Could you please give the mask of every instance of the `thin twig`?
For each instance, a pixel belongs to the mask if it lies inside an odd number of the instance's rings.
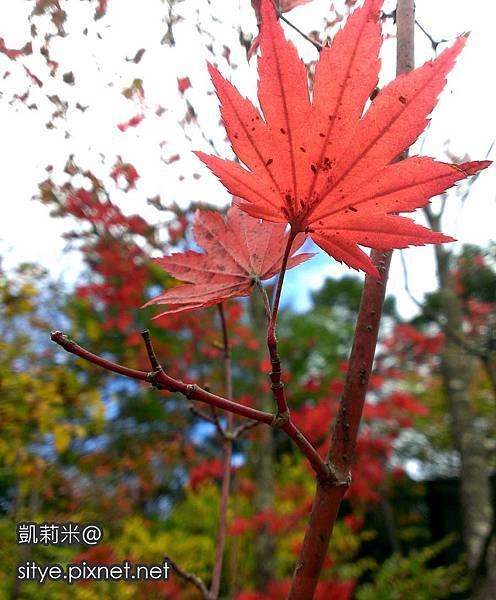
[[[234,439],[238,439],[239,438],[248,431],[260,425],[260,422],[255,421],[251,421],[251,422],[244,423],[235,428],[233,432],[232,433]]]
[[[313,45],[317,50],[320,54],[324,46],[306,34],[302,31],[285,17],[279,10],[278,15],[279,19],[283,21],[292,28],[299,34],[307,41]]]
[[[151,366],[153,370],[163,370],[163,368],[158,360],[153,347],[151,339],[149,330],[145,330],[141,332],[141,334],[144,341],[147,352],[150,362]]]
[[[118,364],[96,355],[77,344],[60,331],[51,333],[51,339],[69,352],[105,369],[131,378],[149,383],[158,389],[181,393],[191,400],[197,400],[254,420],[271,425],[274,418],[272,414],[254,409],[206,391],[195,384],[187,384],[170,376],[162,370],[148,372],[129,368]]]
[[[450,40],[444,39],[438,40],[434,40],[433,36],[421,25],[417,19],[416,18],[415,23],[415,24],[429,40],[431,44],[433,51],[436,52],[437,50],[438,45],[442,43],[448,42]]]
[[[405,258],[402,250],[400,250],[400,258],[402,267],[404,283],[404,287],[407,294],[413,303],[419,308],[423,308],[423,304],[414,296],[409,286],[408,274],[407,269]]]
[[[213,417],[196,408],[193,403],[190,403],[189,408],[190,412],[194,415],[201,419],[206,421],[214,425],[215,425],[215,423]]]
[[[211,421],[214,425],[220,438],[222,439],[226,438],[226,433],[223,428],[218,417],[218,415],[215,407],[214,406],[210,406],[211,414],[212,416]],[[228,415],[232,415],[232,413],[228,413]]]
[[[226,397],[230,399],[232,398],[232,377],[231,354],[231,350],[223,302],[217,305],[221,323],[223,342],[224,371]]]
[[[215,556],[210,591],[210,596],[213,600],[217,600],[219,594],[220,588],[227,531],[227,516],[232,470],[232,448],[233,444],[232,439],[224,438],[223,449],[223,473],[222,478],[218,528],[217,532]]]
[[[423,304],[415,297],[410,288],[406,263],[403,252],[400,249],[400,256],[402,267],[404,282],[404,288],[406,293],[414,304],[423,311],[426,316],[437,324],[445,335],[451,339],[470,355],[477,357],[482,360],[487,359],[489,355],[488,351],[471,343],[462,335],[455,331],[450,330],[441,320],[438,315],[427,306]]]
[[[182,569],[174,562],[167,555],[164,560],[168,563],[174,572],[183,579],[188,582],[192,584],[199,590],[202,595],[204,600],[210,600],[210,595],[208,590],[205,584],[201,578],[194,574],[186,572]]]
[[[231,462],[232,456],[233,441],[232,437],[233,417],[233,413],[228,413],[227,420],[227,431],[229,435],[223,430],[217,417],[214,407],[211,407],[219,435],[223,441],[223,465],[220,506],[219,511],[219,519],[216,543],[216,548],[210,593],[212,600],[217,600],[219,594],[221,581],[226,536],[227,532],[227,517],[228,505],[232,472],[232,466]],[[223,303],[217,305],[220,318],[223,342],[223,347],[225,390],[228,399],[232,399],[232,377],[231,350],[227,324]]]

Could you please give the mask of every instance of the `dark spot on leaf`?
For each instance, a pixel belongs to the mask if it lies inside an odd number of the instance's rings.
[[[273,163],[273,159],[271,158],[267,160],[265,164],[265,166],[268,166],[272,164]]]
[[[306,149],[304,147],[300,146],[300,150],[303,152],[306,152]]]
[[[399,100],[402,104],[406,104],[407,100],[406,97],[402,96],[399,96]]]
[[[327,157],[325,157],[321,164],[321,167],[324,172],[326,172],[330,170],[332,166],[331,160]]]
[[[315,175],[317,173],[317,169],[315,165],[313,164],[312,163],[310,167],[312,171]]]
[[[353,212],[358,212],[358,209],[352,206],[349,206],[349,210]]]
[[[280,130],[280,131],[282,134],[286,134],[286,130],[285,129],[281,127]]]
[[[326,137],[324,133],[319,133],[319,136],[323,138],[325,138]]]
[[[286,194],[285,197],[285,199],[288,203],[292,201],[292,196],[290,194]]]
[[[370,100],[373,101],[375,99],[379,92],[379,87],[375,87],[370,96]]]

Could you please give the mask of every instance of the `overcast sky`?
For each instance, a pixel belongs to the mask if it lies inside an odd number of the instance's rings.
[[[174,28],[175,47],[160,44],[166,30],[166,5],[160,0],[109,0],[107,16],[93,22],[94,5],[76,0],[61,3],[68,13],[67,36],[51,39],[51,57],[60,64],[56,78],[47,77],[47,66],[39,51],[40,37],[33,42],[33,55],[13,62],[0,53],[0,124],[3,142],[0,146],[2,194],[0,225],[0,250],[9,266],[21,260],[39,261],[56,274],[73,281],[81,265],[75,254],[61,258],[64,245],[61,235],[68,225],[50,218],[46,207],[31,201],[39,182],[46,178],[45,166],[54,165],[54,179],[63,183],[62,168],[69,154],[74,153],[80,166],[91,169],[106,181],[113,200],[127,212],[137,212],[153,222],[162,217],[145,200],[160,193],[163,203],[175,201],[185,205],[191,200],[205,201],[218,206],[228,203],[229,195],[190,152],[195,149],[210,149],[196,127],[186,126],[186,132],[177,124],[186,111],[186,98],[193,104],[206,135],[212,138],[223,156],[229,156],[229,147],[218,124],[219,114],[204,62],[212,57],[205,45],[211,43],[218,58],[218,65],[249,98],[256,99],[256,61],[247,64],[244,49],[239,45],[236,27],[240,23],[246,33],[255,33],[256,27],[249,0],[185,1],[176,5],[175,12],[185,18]],[[496,87],[494,79],[496,4],[490,0],[416,0],[417,18],[435,39],[452,39],[458,34],[471,30],[471,36],[433,115],[431,126],[421,151],[443,161],[447,144],[452,154],[483,160],[496,134]],[[494,237],[496,167],[482,173],[463,207],[455,194],[450,197],[443,230],[460,241],[484,245]],[[318,289],[325,275],[339,276],[348,270],[323,255],[290,274],[285,296],[304,308],[306,300],[301,288]],[[29,13],[34,3],[3,0],[0,4],[0,34],[8,48],[20,48],[30,39]],[[410,249],[405,252],[411,288],[418,298],[436,286],[431,247]],[[330,16],[330,0],[316,0],[286,15],[304,31],[321,30],[324,16]],[[141,177],[136,189],[124,195],[108,176],[117,156],[135,165]],[[395,252],[388,291],[399,295],[401,313],[409,316],[415,307],[404,293],[400,258]],[[65,117],[54,120],[54,129],[45,127],[54,108],[46,96],[55,94],[70,103]],[[143,80],[145,98],[142,104],[126,99],[121,92],[137,77]],[[434,56],[428,39],[416,29],[416,64]],[[31,83],[29,101],[8,103],[14,93],[23,93],[30,86],[24,64],[43,81],[42,89]],[[391,78],[394,67],[394,40],[385,42],[383,82]],[[305,60],[317,59],[315,48],[287,29]],[[122,132],[116,126],[141,112],[145,117],[138,127]],[[189,77],[193,86],[182,95],[177,88],[177,77]],[[124,58],[134,56],[141,47],[147,49],[138,65]],[[62,82],[62,74],[70,71],[75,74],[75,86]],[[161,159],[179,153],[182,159],[167,166]],[[224,44],[230,48],[232,68],[222,56]],[[47,19],[37,23],[41,32],[51,28]],[[26,108],[31,100],[37,103],[38,111]],[[89,108],[83,112],[75,108],[76,101]],[[159,105],[167,110],[159,117],[156,112]],[[199,34],[197,23],[207,32]],[[395,4],[386,2],[386,11]]]

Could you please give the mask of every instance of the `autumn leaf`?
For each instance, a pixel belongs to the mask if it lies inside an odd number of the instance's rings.
[[[32,46],[31,42],[27,42],[21,49],[14,49],[8,48],[5,44],[4,38],[0,36],[0,53],[4,54],[11,60],[16,60],[20,56],[26,56],[32,54]]]
[[[141,123],[144,118],[144,114],[141,113],[134,116],[126,122],[118,124],[117,123],[117,127],[120,131],[124,132],[128,130],[128,129],[132,127],[136,127]]]
[[[472,162],[455,165],[439,162],[427,157],[413,156],[399,162],[394,162],[417,138],[426,126],[446,78],[466,40],[463,36],[437,57],[412,72],[400,76],[381,90],[363,116],[364,107],[377,84],[380,65],[378,56],[382,38],[378,19],[383,0],[366,0],[362,8],[356,10],[330,46],[323,49],[316,67],[312,98],[309,92],[306,70],[292,43],[285,39],[271,0],[262,0],[261,54],[258,64],[259,78],[258,95],[262,114],[210,65],[209,70],[221,104],[222,117],[234,151],[245,166],[198,152],[199,156],[232,194],[239,197],[238,206],[254,217],[290,224],[292,232],[307,232],[321,248],[338,261],[377,277],[377,270],[360,246],[387,249],[452,241],[450,237],[432,231],[398,215],[426,205],[430,197],[441,193],[456,182],[488,166],[490,161]]]
[[[185,91],[191,87],[191,82],[189,78],[190,77],[184,77],[182,78],[177,78],[178,86],[178,88],[181,94],[184,94]]]
[[[226,221],[221,214],[211,211],[196,211],[193,231],[196,242],[206,253],[201,253],[191,250],[156,259],[156,263],[174,277],[188,283],[168,290],[148,302],[145,306],[156,304],[168,304],[168,309],[155,317],[214,305],[230,298],[249,295],[254,284],[258,281],[272,278],[280,269],[286,242],[285,225],[265,222],[249,216],[234,206],[229,209]],[[287,267],[291,268],[307,260],[312,254],[304,253],[292,257]],[[293,247],[293,252],[297,251],[304,242],[304,236],[300,235]]]

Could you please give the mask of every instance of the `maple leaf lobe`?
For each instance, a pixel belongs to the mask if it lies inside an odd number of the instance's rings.
[[[293,232],[307,232],[320,247],[337,260],[378,278],[378,272],[360,246],[387,249],[452,241],[450,237],[429,230],[398,214],[425,206],[431,197],[441,193],[459,180],[488,166],[488,161],[472,162],[456,167],[423,157],[411,157],[396,163],[397,157],[414,142],[425,128],[446,78],[466,40],[463,36],[437,57],[410,73],[401,75],[380,91],[363,115],[364,107],[377,85],[380,65],[379,54],[382,39],[379,18],[382,0],[368,0],[350,16],[345,27],[338,32],[331,46],[323,49],[316,66],[313,93],[310,97],[305,67],[292,43],[285,39],[271,0],[262,0],[258,96],[262,113],[211,65],[209,69],[220,103],[222,117],[234,151],[242,165],[198,152],[199,157],[237,199],[235,204],[253,217],[290,224]]]

